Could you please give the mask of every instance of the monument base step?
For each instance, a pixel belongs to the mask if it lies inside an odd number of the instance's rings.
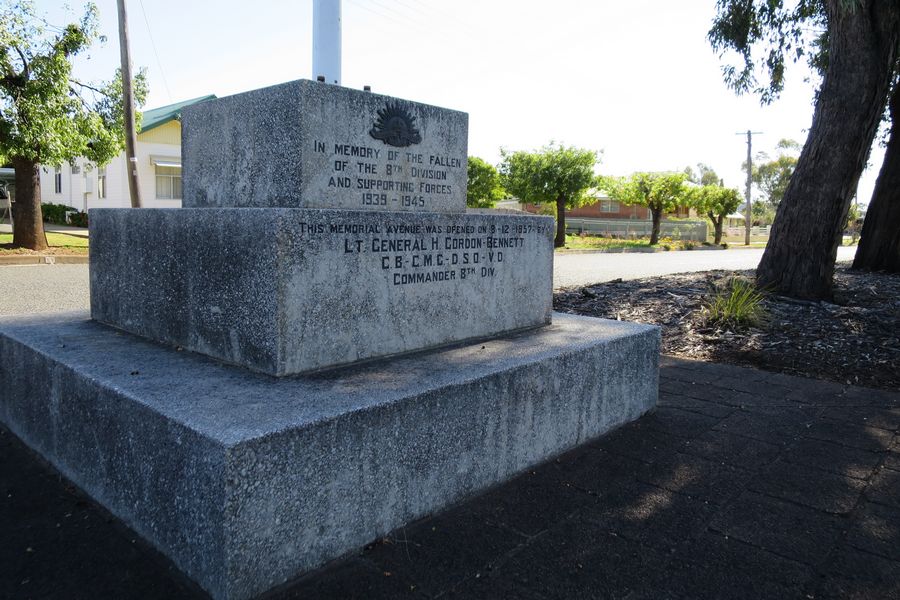
[[[413,520],[457,502],[642,415],[657,403],[659,334],[657,327],[555,314],[552,325],[516,335],[302,377],[274,378],[152,343],[96,323],[81,313],[0,320],[0,421],[80,487],[162,551],[215,598],[250,598],[349,552]]]

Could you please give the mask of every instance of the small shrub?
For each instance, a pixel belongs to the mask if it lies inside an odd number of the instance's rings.
[[[69,224],[76,227],[88,227],[88,217],[87,213],[81,212],[76,211],[69,214],[68,217]]]
[[[683,243],[683,249],[686,250],[693,250],[695,247],[695,243],[691,241],[688,241]]]
[[[706,324],[735,328],[756,326],[765,320],[766,312],[761,303],[764,295],[758,291],[753,282],[745,278],[737,277],[730,277],[714,286],[714,293],[704,307]]]
[[[41,205],[43,220],[44,221],[52,224],[63,225],[67,224],[66,215],[69,212],[75,211],[76,210],[66,205],[60,204],[45,203]]]
[[[724,249],[728,249],[729,246],[727,242],[723,242],[722,244],[721,242],[721,247]]]
[[[664,251],[671,251],[671,246],[668,244],[662,244],[662,246],[661,246]]]

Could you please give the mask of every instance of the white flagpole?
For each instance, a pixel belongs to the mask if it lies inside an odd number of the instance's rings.
[[[313,77],[331,84],[341,85],[341,0],[314,0],[313,5]]]

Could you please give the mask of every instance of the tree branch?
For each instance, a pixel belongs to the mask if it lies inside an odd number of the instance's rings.
[[[29,79],[30,75],[30,67],[25,55],[23,51],[16,45],[10,46],[16,51],[20,58],[23,66],[21,76],[22,81],[25,82]]]
[[[72,78],[69,78],[70,83],[72,83],[84,88],[91,90],[104,96],[109,97],[109,94],[103,90],[84,83]]]
[[[93,111],[93,108],[83,97],[76,89],[69,85],[69,89],[72,94],[79,99],[85,109],[89,111]]]

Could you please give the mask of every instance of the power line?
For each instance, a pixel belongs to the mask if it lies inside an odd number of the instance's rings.
[[[405,7],[410,10],[418,13],[428,18],[428,14],[420,9],[408,3],[403,0],[394,0],[394,2]]]
[[[155,43],[143,3],[143,0],[138,0],[141,7],[151,44],[156,60],[165,89],[170,105],[172,102],[172,96],[160,61]]]
[[[483,35],[471,27],[471,22],[461,18],[454,12],[448,12],[438,7],[433,3],[428,3],[421,0],[411,0],[427,10],[431,11],[432,15],[436,15],[439,19],[447,21],[455,21],[457,30],[461,33],[466,33],[472,36]],[[403,4],[410,5],[402,0],[394,0]]]
[[[359,8],[361,8],[374,14],[386,20],[402,26],[412,25],[416,27],[420,26],[420,22],[415,21],[404,17],[405,22],[401,22],[397,17],[377,10],[358,0],[350,0],[351,4]]]
[[[408,21],[417,26],[421,24],[421,21],[412,18],[406,13],[396,9],[376,0],[368,0],[373,4],[380,7],[385,10],[398,16]]]

